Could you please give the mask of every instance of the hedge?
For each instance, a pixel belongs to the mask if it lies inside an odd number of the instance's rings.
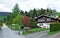
[[[59,31],[60,29],[60,23],[54,23],[50,25],[50,32],[55,31]]]

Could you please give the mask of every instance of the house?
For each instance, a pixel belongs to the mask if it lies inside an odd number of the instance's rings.
[[[50,16],[42,15],[40,16],[39,16],[35,18],[38,23],[37,26],[41,27],[42,28],[50,28],[50,24],[56,22],[60,22],[60,20],[57,18],[52,17]]]

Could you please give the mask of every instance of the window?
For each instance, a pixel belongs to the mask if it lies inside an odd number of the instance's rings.
[[[41,18],[42,19],[38,19],[38,22],[44,22],[45,20]]]
[[[43,26],[42,22],[41,24],[40,22],[40,26]]]
[[[51,18],[47,18],[47,21],[51,21]]]

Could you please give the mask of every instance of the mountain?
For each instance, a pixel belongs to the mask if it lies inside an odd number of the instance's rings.
[[[0,16],[7,16],[8,14],[8,12],[0,12]]]
[[[6,17],[8,14],[8,12],[0,12],[0,20],[3,20],[5,17],[6,19]]]

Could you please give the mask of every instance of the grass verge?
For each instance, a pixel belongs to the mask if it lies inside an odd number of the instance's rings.
[[[50,35],[56,34],[56,33],[60,32],[60,29],[59,31],[49,32],[47,33]]]
[[[25,35],[38,32],[46,30],[49,30],[45,28],[41,29],[43,28],[34,28],[36,29],[32,29],[26,32],[23,31],[24,36]]]

